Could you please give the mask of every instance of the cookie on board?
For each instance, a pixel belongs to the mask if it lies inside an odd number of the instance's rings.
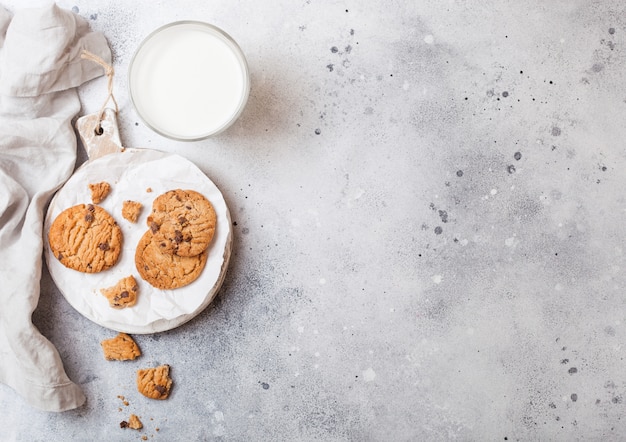
[[[185,286],[196,280],[200,275],[206,264],[208,252],[205,251],[198,255],[189,257],[184,257],[164,252],[157,241],[154,239],[152,231],[148,230],[140,239],[136,248],[135,261],[136,268],[142,278],[156,288],[161,289],[173,289]]]
[[[80,204],[69,208],[60,213],[52,223],[48,235],[49,245],[54,256],[66,267],[85,273],[97,273],[112,267],[117,261],[121,252],[123,237],[122,232],[116,221],[106,210],[99,206],[91,204]]]
[[[191,190],[174,189],[160,195],[154,200],[151,213],[147,219],[147,223],[154,235],[154,239],[164,252],[186,257],[199,255],[207,249],[215,233],[217,219],[215,210],[209,200],[198,192]]]

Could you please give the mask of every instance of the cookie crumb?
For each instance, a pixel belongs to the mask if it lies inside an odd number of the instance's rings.
[[[139,430],[143,428],[143,425],[139,418],[135,414],[131,414],[128,421],[121,421],[120,424],[120,428],[128,428],[132,429]]]
[[[131,414],[129,418],[128,426],[129,428],[139,430],[139,429],[143,428],[143,425],[139,418],[135,414]]]
[[[142,208],[142,204],[139,202],[129,200],[123,201],[122,214],[123,218],[133,223],[137,222],[137,220]]]
[[[98,204],[104,200],[108,195],[111,189],[110,183],[103,181],[103,182],[95,183],[88,185],[91,192],[91,199],[94,204]]]
[[[151,187],[148,187],[146,190],[147,193],[151,193],[153,191]]]

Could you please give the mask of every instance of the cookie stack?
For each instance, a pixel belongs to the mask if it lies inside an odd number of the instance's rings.
[[[191,283],[200,275],[207,261],[208,247],[215,233],[216,223],[216,213],[211,203],[201,194],[192,190],[174,189],[160,195],[154,200],[151,213],[147,218],[148,229],[140,239],[136,249],[135,262],[137,270],[143,279],[158,289],[175,289]]]

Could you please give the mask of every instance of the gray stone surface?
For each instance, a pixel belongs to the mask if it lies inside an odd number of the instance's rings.
[[[102,359],[98,342],[114,334],[86,320],[69,306],[44,270],[41,299],[33,321],[59,350],[69,376],[83,387],[88,398],[82,408],[54,415],[31,409],[9,388],[0,384],[0,440],[56,441],[105,440],[237,440],[411,441],[424,440],[623,440],[626,436],[625,286],[626,146],[626,14],[620,2],[579,1],[304,1],[117,2],[99,1],[60,1],[106,34],[114,53],[122,138],[125,145],[175,151],[195,162],[220,187],[230,207],[235,227],[234,254],[225,283],[216,301],[193,321],[172,331],[136,337],[145,355],[137,361],[115,364]],[[235,125],[218,137],[195,143],[172,142],[153,133],[138,119],[126,92],[126,71],[133,52],[146,33],[167,22],[190,18],[211,22],[230,32],[247,54],[253,79],[248,107]],[[135,369],[159,363],[170,363],[175,384],[171,399],[158,403],[139,396],[134,387]],[[106,84],[98,79],[80,89],[85,114],[99,109]],[[146,427],[141,433],[118,428],[131,412],[140,415]],[[21,1],[3,1],[13,11]]]

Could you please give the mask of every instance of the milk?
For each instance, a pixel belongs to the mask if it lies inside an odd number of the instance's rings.
[[[178,22],[159,29],[146,39],[136,53],[129,70],[129,85],[133,102],[138,113],[146,123],[158,132],[175,139],[190,140],[203,138],[225,129],[238,117],[247,99],[249,88],[249,81],[246,61],[238,46],[225,34],[215,27],[199,22]]]

